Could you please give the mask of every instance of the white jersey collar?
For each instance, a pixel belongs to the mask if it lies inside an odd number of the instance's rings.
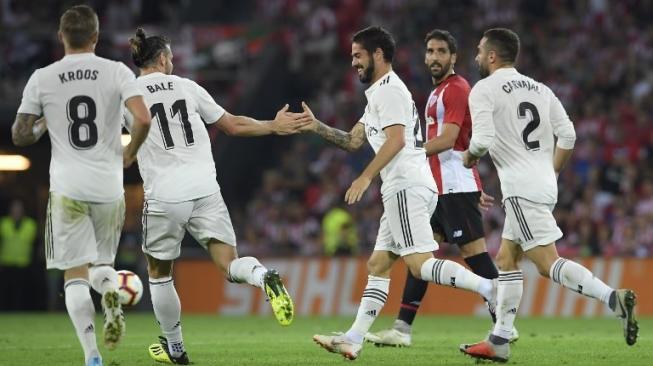
[[[160,76],[165,76],[166,74],[159,72],[154,72],[146,75],[140,76],[138,76],[138,79],[145,79],[152,78]]]
[[[64,56],[63,59],[77,59],[89,57],[93,57],[96,55],[92,52],[87,52],[83,53],[79,53],[69,54]]]
[[[389,70],[386,74],[382,75],[379,79],[365,90],[365,93],[367,97],[384,81],[387,77],[388,76],[395,74],[393,70]]]

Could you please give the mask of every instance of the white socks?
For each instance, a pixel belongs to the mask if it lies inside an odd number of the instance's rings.
[[[167,339],[169,351],[173,357],[180,357],[184,350],[181,325],[180,321],[181,307],[180,301],[171,276],[157,279],[149,278],[149,284],[152,303],[156,319],[159,323],[163,336]]]
[[[589,297],[595,298],[608,305],[610,295],[614,290],[599,279],[594,276],[587,268],[573,261],[563,258],[558,258],[553,264],[549,270],[550,278],[555,282],[562,285],[567,288]]]
[[[96,356],[100,357],[97,345],[94,324],[95,310],[90,293],[88,280],[77,278],[66,281],[64,287],[66,308],[76,331],[77,336],[83,349],[86,362],[91,358]]]
[[[434,258],[430,258],[423,263],[421,269],[421,279],[427,281],[434,282],[437,284],[460,288],[476,292],[485,298],[490,299],[494,298],[492,281],[481,277],[468,270],[461,265],[453,261]]]
[[[363,342],[363,338],[379,314],[387,299],[389,288],[390,279],[370,275],[359,306],[356,318],[350,329],[346,334],[349,339],[354,342],[359,344]]]
[[[255,257],[244,257],[233,260],[229,265],[229,280],[238,283],[243,283],[245,282],[256,287],[263,288],[263,284],[264,276],[268,269],[262,265]]]
[[[516,317],[523,292],[523,275],[521,270],[515,271],[499,271],[497,293],[496,316],[496,322],[492,334],[509,341],[511,337],[515,318]]]
[[[97,292],[102,295],[106,292],[112,290],[117,290],[119,287],[118,280],[118,276],[114,268],[108,265],[102,265],[100,266],[91,266],[89,269],[89,277],[92,288]]]

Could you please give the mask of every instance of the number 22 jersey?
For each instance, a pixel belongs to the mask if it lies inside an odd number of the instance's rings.
[[[122,118],[125,100],[142,94],[135,84],[135,77],[132,71],[122,63],[99,57],[92,53],[69,54],[56,62],[33,73],[24,90],[21,104],[17,113],[31,114],[45,117],[52,145],[52,155],[50,165],[50,191],[58,193],[73,199],[89,202],[113,202],[123,195],[122,147],[120,142]]]
[[[557,146],[564,149],[572,149],[575,142],[575,133],[573,125],[560,101],[548,87],[541,83],[521,74],[514,68],[500,68],[484,79],[476,83],[469,96],[469,105],[472,118],[472,135],[469,150],[475,157],[484,154],[488,149],[498,172],[503,198],[521,197],[537,203],[552,204],[557,201],[557,181],[553,167],[554,137],[557,137]]]
[[[155,72],[137,78],[136,82],[144,95],[145,102],[152,114],[152,126],[146,140],[137,154],[139,168],[144,184],[145,198],[166,202],[180,202],[192,200],[212,195],[220,190],[216,177],[216,171],[211,149],[211,142],[204,123],[212,124],[224,115],[225,110],[215,102],[208,92],[194,81],[176,76]],[[127,129],[131,128],[132,116],[127,111],[125,118]]]

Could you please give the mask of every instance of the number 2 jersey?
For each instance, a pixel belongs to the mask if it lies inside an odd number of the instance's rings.
[[[122,147],[120,142],[122,118],[125,100],[142,94],[135,84],[135,77],[132,71],[122,63],[99,57],[92,53],[70,54],[56,62],[33,73],[24,89],[22,101],[17,113],[31,114],[45,117],[52,145],[52,153],[50,165],[50,191],[58,193],[73,199],[89,202],[112,202],[123,196],[123,170]]]
[[[553,167],[554,137],[557,137],[557,146],[564,149],[572,149],[576,139],[573,125],[560,101],[548,87],[541,83],[521,74],[514,68],[500,68],[484,79],[480,80],[472,89],[469,99],[469,104],[472,117],[472,135],[469,151],[477,157],[489,151],[497,170],[501,184],[503,199],[518,196],[538,203],[553,204],[557,201],[557,181]]]
[[[415,186],[424,186],[436,193],[438,189],[429,167],[423,146],[423,140],[418,111],[412,99],[412,95],[394,71],[390,71],[369,87],[365,92],[368,103],[361,121],[365,126],[365,133],[372,148],[376,154],[387,139],[383,129],[390,126],[397,125],[405,125],[405,145],[380,172],[382,183],[381,191],[384,201],[402,189]]]
[[[145,198],[166,202],[181,202],[209,196],[219,191],[209,135],[204,124],[214,123],[224,115],[225,110],[215,102],[208,92],[194,81],[176,76],[156,72],[138,77],[136,81],[144,96],[145,102],[152,114],[152,126],[146,140],[141,147],[137,155],[139,168],[144,184]],[[131,128],[132,116],[127,112],[125,116],[127,129]]]

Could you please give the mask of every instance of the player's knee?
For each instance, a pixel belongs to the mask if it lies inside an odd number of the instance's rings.
[[[503,271],[515,271],[519,269],[517,258],[507,255],[503,252],[500,251],[497,255],[495,259],[495,263],[498,270]]]
[[[367,266],[367,270],[369,275],[381,277],[388,277],[389,273],[390,266],[387,265],[384,260],[377,258],[372,258],[368,259]]]
[[[166,277],[172,276],[172,261],[162,260],[158,260],[152,257],[148,257],[148,274],[150,278],[156,279]]]
[[[412,264],[408,266],[408,269],[410,273],[413,277],[417,279],[421,279],[422,278],[421,271],[421,265],[418,265]]]

